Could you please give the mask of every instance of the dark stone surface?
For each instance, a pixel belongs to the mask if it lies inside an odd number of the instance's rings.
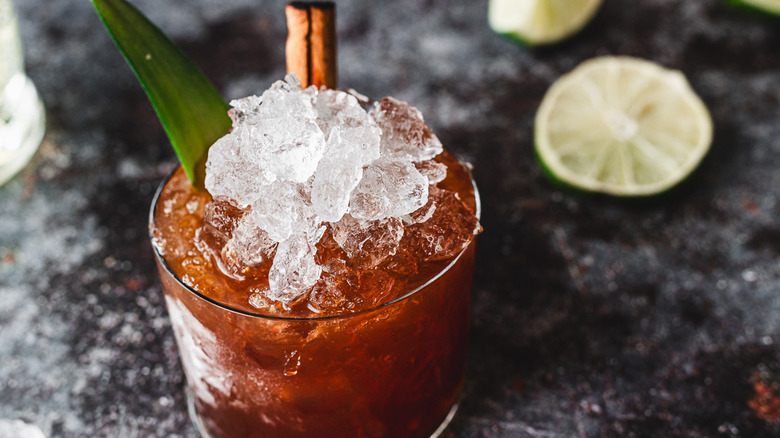
[[[608,1],[584,32],[562,45],[531,51],[493,34],[486,25],[486,2],[425,0],[375,1],[338,1],[341,85],[374,97],[391,94],[417,105],[448,148],[473,163],[483,198],[485,231],[480,240],[468,373],[462,406],[445,437],[780,437],[780,24],[734,10],[715,0]],[[0,420],[20,420],[38,427],[49,437],[100,436],[194,436],[183,402],[183,378],[146,236],[147,210],[154,188],[176,161],[150,105],[86,0],[16,0],[29,71],[47,105],[48,135],[30,166],[0,190]],[[583,60],[601,54],[624,54],[647,58],[684,71],[711,111],[717,131],[711,152],[691,179],[664,197],[641,203],[564,192],[547,181],[535,161],[531,139],[533,115],[548,85]],[[283,75],[283,1],[140,0],[135,3],[178,42],[230,98],[258,92]]]

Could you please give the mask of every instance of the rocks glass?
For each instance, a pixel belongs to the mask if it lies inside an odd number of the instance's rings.
[[[262,315],[229,307],[190,288],[179,278],[156,249],[156,259],[168,308],[187,380],[187,393],[191,417],[203,436],[218,437],[436,437],[453,416],[463,379],[473,273],[475,241],[473,237],[471,242],[439,272],[422,285],[385,304],[356,313],[326,317],[294,318]],[[160,186],[150,213],[151,228],[155,226],[156,217],[165,207],[158,201],[167,181]]]

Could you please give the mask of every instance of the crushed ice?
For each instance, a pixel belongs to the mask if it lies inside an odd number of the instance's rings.
[[[353,94],[335,90],[302,89],[295,75],[288,75],[284,81],[278,81],[261,95],[231,101],[233,129],[210,148],[205,183],[207,189],[215,199],[227,199],[238,208],[250,211],[238,223],[226,245],[231,257],[249,265],[273,258],[266,297],[289,304],[304,294],[320,279],[322,269],[315,261],[316,245],[329,225],[339,245],[361,266],[374,267],[394,253],[404,232],[403,223],[418,223],[428,219],[436,207],[429,200],[429,185],[444,180],[447,166],[429,160],[443,151],[442,144],[425,123],[420,112],[406,103],[392,98],[382,98],[368,113]]]

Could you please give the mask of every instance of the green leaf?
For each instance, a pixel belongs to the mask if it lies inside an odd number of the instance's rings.
[[[139,11],[124,0],[91,0],[104,24],[145,90],[193,186],[202,190],[208,148],[231,128],[231,121],[227,113],[229,107],[216,90],[193,62],[161,31]]]

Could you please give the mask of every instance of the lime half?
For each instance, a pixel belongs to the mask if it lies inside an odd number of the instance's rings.
[[[780,0],[727,0],[731,3],[738,6],[741,6],[760,11],[771,14],[776,16],[780,16]]]
[[[587,24],[595,14],[603,0],[490,0],[488,11],[488,19],[490,27],[497,33],[514,38],[529,46],[549,44],[560,41],[574,34]]]
[[[576,188],[619,196],[646,196],[661,193],[684,179],[695,169],[709,149],[712,138],[712,121],[705,105],[692,89],[681,72],[666,69],[652,62],[626,57],[602,57],[587,61],[556,81],[546,93],[535,118],[535,146],[540,161],[553,178]]]

